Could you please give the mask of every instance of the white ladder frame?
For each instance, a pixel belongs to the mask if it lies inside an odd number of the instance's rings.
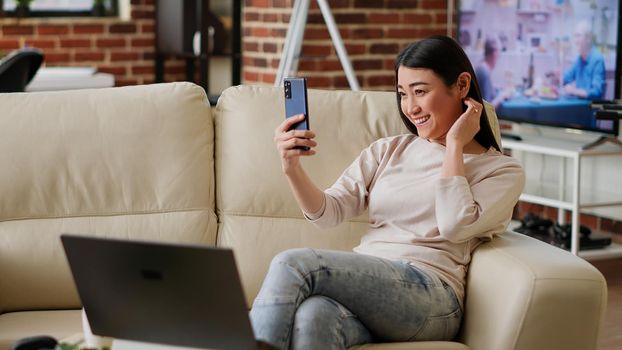
[[[310,0],[296,0],[294,3],[285,42],[274,85],[278,87],[283,85],[284,78],[288,75],[295,75],[297,71],[304,33],[304,28],[306,24],[310,4]],[[345,74],[350,86],[353,91],[359,91],[360,87],[357,79],[355,75],[341,36],[338,30],[330,8],[326,0],[316,0],[318,4],[331,37],[334,46]]]

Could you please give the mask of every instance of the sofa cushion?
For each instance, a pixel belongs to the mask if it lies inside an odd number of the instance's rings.
[[[0,281],[0,312],[25,310],[75,308],[80,306],[58,237],[61,232],[79,233],[137,239],[180,241],[215,244],[216,220],[214,208],[213,157],[213,123],[206,95],[200,87],[186,82],[110,89],[18,94],[0,94],[0,165]]]

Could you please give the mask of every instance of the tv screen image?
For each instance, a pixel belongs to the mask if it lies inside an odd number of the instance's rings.
[[[560,127],[595,131],[617,135],[619,123],[615,120],[598,120],[591,102],[619,99],[620,61],[620,7],[619,0],[460,0],[459,7],[458,40],[473,64],[484,98],[495,106],[500,119]]]

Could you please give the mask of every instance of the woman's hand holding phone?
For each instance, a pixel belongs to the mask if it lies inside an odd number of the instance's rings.
[[[299,160],[300,156],[310,156],[316,153],[312,148],[318,145],[313,139],[316,135],[313,131],[292,129],[293,125],[304,120],[304,115],[299,115],[285,119],[275,130],[274,141],[278,150],[282,165],[282,169],[285,174],[300,166]],[[309,151],[297,147],[304,146],[309,147]]]

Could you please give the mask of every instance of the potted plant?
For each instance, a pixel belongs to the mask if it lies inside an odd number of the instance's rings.
[[[94,16],[105,16],[106,14],[105,0],[95,0],[93,1],[92,14]]]
[[[31,4],[33,0],[16,0],[16,4],[15,11],[16,17],[20,18],[29,16],[30,11],[30,4]]]

